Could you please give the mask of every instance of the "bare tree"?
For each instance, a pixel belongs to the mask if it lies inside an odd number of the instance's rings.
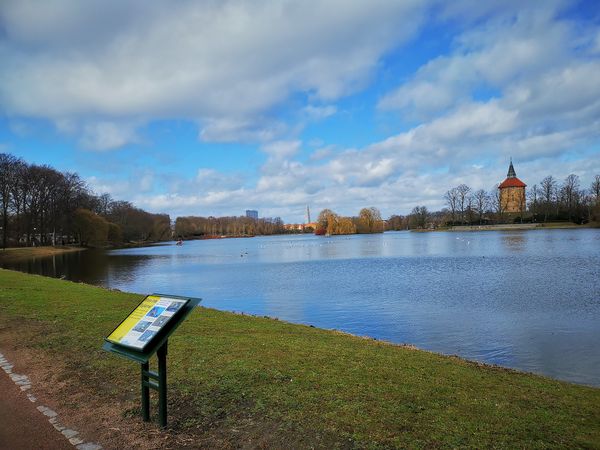
[[[358,228],[361,233],[368,233],[383,232],[383,224],[380,211],[374,207],[364,208],[359,212],[358,224]]]
[[[530,209],[535,221],[535,217],[537,213],[538,204],[540,196],[540,190],[537,185],[538,184],[534,184],[530,190],[528,194],[529,200],[529,205]]]
[[[99,211],[97,211],[98,213],[103,215],[105,216],[109,214],[110,206],[113,201],[112,197],[107,193],[102,193],[98,198],[98,207]]]
[[[499,221],[502,221],[504,211],[501,199],[501,192],[497,183],[492,189],[489,194],[490,204],[492,208],[496,213]]]
[[[467,220],[469,224],[472,224],[474,220],[475,209],[474,208],[474,199],[472,194],[467,197],[467,204],[466,208]]]
[[[8,154],[0,154],[0,206],[2,238],[5,248],[12,235],[16,243],[37,244],[56,243],[58,234],[60,242],[73,240],[76,234],[74,219],[76,210],[82,210],[77,217],[87,214],[85,211],[102,215],[101,219],[106,222],[112,238],[127,234],[138,239],[160,240],[170,238],[170,218],[166,215],[152,214],[134,207],[127,202],[115,202],[106,195],[96,197],[76,173],[62,173],[49,166],[29,164]]]
[[[556,181],[551,175],[544,178],[540,183],[541,187],[541,194],[544,205],[544,222],[547,222],[548,216],[556,195]]]
[[[196,237],[233,236],[241,236],[268,235],[282,233],[284,229],[283,222],[280,218],[263,218],[255,219],[244,216],[215,217],[211,216],[207,217],[188,216],[186,217],[177,217],[175,224],[175,235],[183,237]],[[153,234],[159,236],[167,234],[170,230],[167,226],[169,217],[165,214],[162,222],[155,221],[151,230]]]
[[[600,175],[595,175],[594,181],[593,179],[590,189],[590,192],[595,203],[595,204],[599,204],[600,202]]]
[[[12,188],[16,178],[16,174],[19,161],[17,158],[9,154],[0,153],[0,198],[2,214],[2,236],[3,248],[6,248],[7,244],[7,240],[9,223],[9,211],[11,200]]]
[[[569,220],[573,220],[573,211],[575,207],[579,200],[579,177],[574,174],[569,174],[565,179],[561,188],[561,193],[564,200],[568,215]]]
[[[481,189],[475,191],[473,195],[473,203],[475,211],[478,217],[479,224],[482,224],[483,217],[488,207],[489,203],[489,197],[485,190]]]
[[[465,216],[466,208],[468,201],[469,194],[472,188],[464,184],[460,184],[456,189],[458,193],[458,204],[461,217],[461,222],[464,223],[465,221]]]
[[[393,215],[389,217],[387,221],[387,225],[386,229],[389,230],[402,230],[407,228],[407,218],[403,216],[399,215]]]
[[[452,188],[445,193],[444,198],[450,210],[451,214],[452,223],[456,222],[456,214],[458,203],[459,194],[457,188]]]
[[[429,217],[429,212],[425,206],[417,206],[412,209],[411,215],[411,221],[416,228],[424,229],[426,227]]]
[[[337,215],[330,209],[326,208],[319,213],[317,221],[319,229],[318,232],[326,233],[330,225],[330,222],[334,222]]]
[[[584,189],[579,191],[579,202],[578,209],[581,213],[582,222],[588,222],[593,220],[593,212],[594,202],[592,192]]]

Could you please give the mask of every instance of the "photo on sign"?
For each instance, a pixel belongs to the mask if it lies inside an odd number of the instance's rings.
[[[162,307],[155,306],[146,314],[148,315],[146,316],[155,318],[159,316],[165,309],[166,308]]]
[[[156,331],[153,331],[147,330],[139,337],[139,341],[145,342],[147,341],[156,334]]]
[[[151,322],[147,321],[140,321],[133,329],[133,331],[142,332],[144,332],[151,324]]]
[[[179,309],[183,303],[179,302],[174,303],[170,303],[172,304],[167,308],[167,312],[173,312],[173,313],[179,310]]]
[[[152,325],[154,326],[158,326],[159,327],[165,324],[170,318],[170,316],[163,316],[159,317],[154,321]]]

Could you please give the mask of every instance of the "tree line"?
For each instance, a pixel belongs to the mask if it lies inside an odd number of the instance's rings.
[[[600,175],[596,175],[588,189],[581,188],[578,175],[570,174],[561,184],[552,176],[545,177],[538,185],[534,184],[528,192],[529,213],[538,221],[559,220],[567,220],[577,223],[581,223],[593,221],[600,221]]]
[[[178,217],[175,222],[175,235],[182,238],[202,238],[226,236],[230,237],[235,236],[248,236],[280,234],[284,232],[284,225],[281,218],[262,218],[256,219],[244,216],[216,217],[211,217],[187,216],[185,217]]]
[[[357,217],[344,217],[337,214],[329,209],[322,210],[319,214],[315,234],[320,235],[326,234],[329,235],[343,235],[361,233],[380,233],[384,231],[385,227],[379,210],[374,207],[370,207],[361,209]]]
[[[405,216],[401,215],[393,215],[386,221],[386,231],[394,231],[412,229],[417,229],[436,228],[446,224],[448,220],[447,212],[446,208],[440,211],[429,211],[426,206],[415,206],[409,214]]]
[[[413,228],[434,228],[442,226],[494,224],[513,222],[532,222],[543,223],[551,221],[568,221],[579,224],[591,222],[600,222],[600,175],[596,175],[588,188],[582,188],[578,175],[570,174],[561,183],[550,174],[526,190],[526,204],[522,205],[520,214],[507,214],[500,199],[500,191],[497,184],[489,192],[482,189],[474,190],[464,183],[450,189],[444,195],[446,207],[440,211],[429,212],[425,206],[416,206],[407,217],[394,215],[388,220],[387,229],[395,230]]]
[[[76,173],[58,171],[47,165],[30,164],[7,153],[0,153],[0,232],[3,247],[23,245],[56,245],[77,243],[81,245],[96,246],[120,245],[124,243],[168,240],[172,237],[170,217],[166,214],[153,214],[133,206],[130,202],[114,200],[109,194],[96,195]],[[497,184],[491,191],[473,190],[465,183],[450,189],[443,195],[447,206],[440,211],[431,212],[424,206],[415,206],[408,216],[393,215],[386,221],[382,220],[380,211],[376,207],[363,208],[356,217],[343,217],[328,209],[321,210],[314,233],[333,235],[363,233],[377,233],[390,230],[436,228],[442,226],[505,223],[509,221],[531,222],[570,221],[577,223],[600,222],[600,175],[596,175],[589,188],[582,188],[578,175],[570,174],[561,183],[550,175],[527,189],[527,201],[519,215],[504,213]],[[178,217],[175,223],[175,234],[180,237],[250,236],[280,234],[285,232],[282,220],[278,218],[218,217]]]
[[[170,217],[165,214],[152,214],[135,207],[127,201],[116,201],[108,194],[96,195],[78,174],[70,172],[60,172],[49,166],[30,164],[10,154],[0,152],[0,223],[2,244],[5,249],[7,246],[60,245],[77,243],[81,245],[94,246],[118,245],[129,242],[140,241],[157,241],[171,238],[170,225]]]

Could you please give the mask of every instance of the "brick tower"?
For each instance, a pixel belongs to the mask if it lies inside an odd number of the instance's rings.
[[[511,159],[508,172],[507,177],[498,187],[500,191],[500,202],[502,207],[502,211],[508,213],[522,213],[525,211],[526,203],[525,190],[526,184],[516,177],[516,174],[513,166],[512,159]]]

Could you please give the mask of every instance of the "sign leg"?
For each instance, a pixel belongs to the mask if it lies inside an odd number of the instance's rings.
[[[146,362],[141,364],[141,401],[142,417],[145,422],[150,422],[150,396],[148,384],[148,378],[146,374],[149,369],[149,364],[150,363]]]
[[[158,362],[159,386],[159,422],[161,427],[167,427],[167,365],[166,363],[167,347],[168,340],[157,351]]]

